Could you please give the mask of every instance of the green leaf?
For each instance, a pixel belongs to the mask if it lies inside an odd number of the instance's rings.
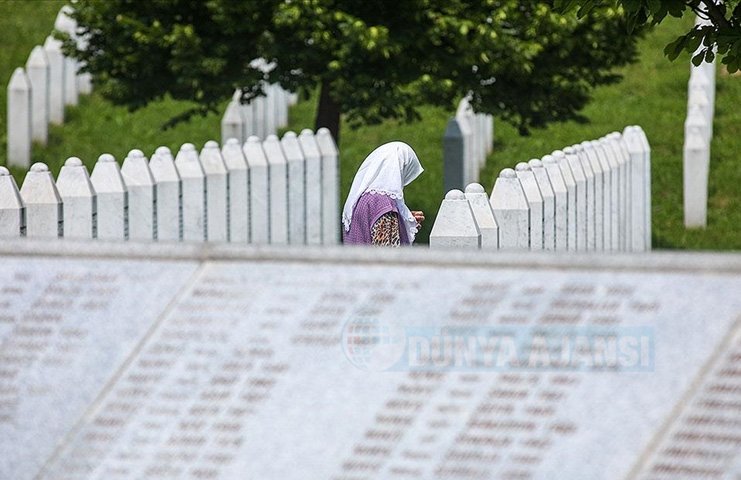
[[[697,67],[698,66],[703,62],[704,56],[704,52],[701,52],[693,56],[691,61],[693,65]]]

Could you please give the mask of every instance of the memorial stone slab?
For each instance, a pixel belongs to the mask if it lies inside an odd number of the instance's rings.
[[[252,243],[267,244],[270,240],[270,205],[269,165],[259,137],[252,134],[243,145],[243,152],[249,168],[250,186],[250,211],[251,219],[250,230]]]
[[[526,195],[514,170],[506,168],[501,171],[493,186],[490,201],[499,229],[499,243],[500,249],[528,249],[530,244],[529,235],[530,226],[529,207]]]
[[[530,237],[530,248],[533,250],[543,250],[544,215],[544,210],[543,199],[537,182],[529,164],[525,162],[521,162],[516,165],[515,170],[517,177],[520,181],[528,203],[529,209]]]
[[[644,196],[647,207],[644,211],[644,223],[645,245],[644,250],[648,251],[652,249],[652,209],[650,208],[651,202],[651,148],[644,130],[640,126],[634,125],[629,127],[631,132],[637,136],[643,146],[644,158],[643,160],[644,174],[643,173],[645,191]]]
[[[579,229],[577,225],[578,198],[577,193],[577,184],[573,173],[563,151],[557,150],[552,153],[552,156],[558,164],[561,173],[563,177],[564,183],[567,189],[567,249],[570,251],[576,251],[578,248],[577,238],[579,233]]]
[[[290,131],[285,133],[281,139],[280,143],[286,158],[288,175],[288,239],[290,244],[305,244],[307,223],[306,210],[306,195],[310,189],[316,190],[320,189],[320,184],[308,184],[306,180],[306,162],[295,132]]]
[[[306,216],[307,220],[306,229],[307,244],[313,245],[322,243],[323,222],[322,203],[322,157],[313,132],[309,129],[303,129],[298,137],[298,140],[305,159],[306,193]]]
[[[65,56],[64,59],[65,66],[64,71],[65,78],[64,82],[65,94],[64,96],[66,105],[77,105],[79,100],[77,81],[77,62],[74,58]],[[55,29],[68,34],[74,39],[76,35],[76,21],[68,15],[71,14],[71,7],[65,6],[60,9],[55,20],[54,27]]]
[[[31,105],[32,137],[34,141],[38,141],[41,145],[46,145],[48,137],[49,109],[49,72],[50,68],[48,59],[42,46],[36,46],[33,49],[26,63],[26,70],[31,87]]]
[[[0,258],[12,268],[0,271],[4,309],[0,331],[14,348],[4,353],[2,395],[26,394],[17,402],[1,402],[0,426],[15,436],[0,435],[0,466],[15,479],[169,478],[256,479],[517,478],[595,480],[703,478],[735,479],[739,472],[738,374],[741,298],[727,293],[741,290],[741,256],[684,254],[562,257],[475,252],[388,251],[359,248],[304,250],[299,254],[280,249],[218,248],[204,246],[182,253],[153,248],[143,262],[139,245],[86,245],[84,254],[68,243],[66,257],[50,258],[49,245],[17,241],[0,245]],[[131,330],[103,335],[115,311],[114,330],[126,324]],[[84,319],[85,305],[94,312]]]
[[[156,214],[158,203],[155,179],[150,169],[148,160],[140,149],[132,149],[124,160],[121,169],[121,174],[128,192],[129,219],[128,226],[129,238],[133,240],[153,240],[157,238],[157,231]]]
[[[227,105],[227,107],[221,121],[221,125],[222,143],[226,142],[228,138],[237,138],[241,143],[244,133],[244,126],[245,120],[243,117],[241,105],[237,101],[233,100]]]
[[[451,190],[446,195],[440,207],[437,217],[430,234],[430,248],[447,247],[481,249],[482,235],[471,206],[464,193],[459,190]]]
[[[62,236],[63,232],[63,204],[52,175],[47,165],[40,163],[34,163],[26,175],[20,190],[20,194],[25,207],[26,237],[55,238]]]
[[[556,236],[555,232],[556,216],[556,198],[554,190],[543,162],[539,159],[532,159],[528,162],[536,181],[543,200],[543,210],[544,214],[543,221],[543,248],[546,250],[555,250],[555,246]]]
[[[481,248],[495,250],[499,249],[499,229],[488,197],[483,186],[475,183],[467,186],[465,192],[465,196],[469,203],[477,225],[481,234]]]
[[[288,198],[288,165],[280,141],[276,135],[269,135],[262,144],[269,168],[269,184],[270,244],[287,244],[289,240],[288,227],[289,209]]]
[[[599,251],[604,250],[604,226],[605,178],[602,165],[596,151],[590,141],[583,141],[581,145],[584,156],[583,161],[588,162],[594,176],[594,237],[595,249]]]
[[[196,269],[196,262],[181,262],[176,264],[154,263],[147,261],[110,261],[103,264],[85,259],[37,259],[30,263],[27,258],[2,258],[0,301],[3,305],[0,313],[0,479],[30,480],[106,385],[165,311],[166,307]],[[80,244],[86,249],[92,244]]]
[[[563,162],[569,167],[574,179],[576,190],[576,250],[581,251],[586,251],[588,243],[587,238],[588,229],[587,228],[588,219],[587,212],[588,214],[587,178],[575,150],[571,147],[567,147],[563,149],[565,161]]]
[[[587,227],[586,231],[587,235],[587,250],[591,251],[595,250],[596,244],[596,209],[597,205],[596,196],[596,176],[588,157],[581,144],[577,144],[572,146],[577,156],[577,160],[583,170],[586,182],[586,219]]]
[[[194,145],[190,143],[186,143],[181,146],[175,159],[175,163],[181,180],[182,190],[182,238],[186,241],[203,241],[208,240],[207,231],[207,214],[206,207],[207,191],[206,176]]]
[[[621,180],[619,165],[616,152],[606,138],[603,137],[599,139],[600,145],[605,153],[610,168],[611,176],[610,207],[610,249],[615,251],[620,250],[620,243],[619,239],[620,233],[619,207],[621,195]]]
[[[616,138],[613,134],[606,135],[607,147],[612,149],[618,165],[618,175],[619,179],[618,186],[618,244],[621,251],[626,251],[628,229],[629,227],[627,213],[627,201],[630,190],[628,182],[628,160],[623,153],[620,138]]]
[[[339,196],[340,182],[340,171],[339,150],[328,128],[323,127],[318,129],[315,136],[322,158],[322,225],[323,231],[322,238],[323,244],[336,244],[340,242],[340,235],[341,229],[340,225],[341,209]]]
[[[61,49],[61,42],[49,35],[46,39],[43,47],[49,63],[49,119],[52,124],[60,124],[64,123],[65,104],[65,72],[66,64]]]
[[[22,67],[18,67],[14,71],[8,84],[7,91],[7,118],[12,120],[7,124],[7,160],[9,165],[26,168],[30,165],[31,157],[32,133],[32,91],[28,76]]]
[[[206,177],[207,241],[220,241],[224,242],[229,240],[228,200],[229,190],[229,174],[220,151],[219,144],[215,141],[211,140],[206,142],[200,153],[200,160]]]
[[[555,249],[559,251],[564,251],[568,249],[568,221],[569,217],[568,210],[569,193],[557,160],[552,155],[545,155],[541,160],[554,193],[555,207],[554,225],[555,229]]]
[[[16,237],[25,235],[25,207],[16,183],[14,178],[6,167],[0,166],[0,237]]]
[[[97,195],[90,179],[87,169],[79,158],[71,157],[66,160],[57,179],[56,185],[63,202],[63,238],[91,239],[97,237]]]
[[[149,162],[149,167],[155,182],[157,203],[156,216],[156,235],[158,240],[171,241],[182,240],[182,183],[170,149],[164,146],[160,146],[156,149]]]
[[[221,152],[226,167],[228,171],[229,187],[228,201],[229,225],[229,242],[250,243],[250,197],[249,172],[240,141],[235,138],[229,138],[223,146]]]
[[[91,182],[96,192],[97,197],[97,238],[111,240],[123,240],[128,238],[128,191],[121,175],[120,168],[112,154],[101,154],[98,159],[90,176]]]

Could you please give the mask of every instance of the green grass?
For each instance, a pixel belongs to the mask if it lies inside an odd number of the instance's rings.
[[[489,192],[498,170],[583,140],[596,138],[630,124],[638,124],[644,128],[652,145],[653,238],[654,248],[741,249],[741,171],[738,159],[741,141],[741,76],[730,77],[719,72],[717,79],[716,113],[709,192],[708,229],[687,231],[682,225],[682,159],[683,123],[686,112],[686,88],[689,61],[669,62],[662,54],[663,46],[682,32],[691,19],[667,21],[641,41],[639,63],[623,69],[624,81],[618,84],[599,88],[584,113],[590,120],[586,125],[569,122],[534,131],[529,137],[519,137],[512,126],[496,121],[495,149],[481,175],[482,182]],[[209,139],[220,139],[220,114],[199,117],[164,132],[160,128],[164,121],[187,108],[189,103],[162,100],[133,113],[115,106],[94,94],[82,98],[79,105],[67,109],[66,124],[50,129],[49,146],[34,146],[33,161],[47,162],[55,175],[67,157],[78,156],[90,167],[104,151],[121,160],[130,149],[138,148],[149,154],[160,144],[175,150],[184,142],[193,142],[198,148]],[[341,143],[341,195],[343,202],[357,168],[367,154],[377,146],[388,141],[401,140],[413,146],[426,170],[405,192],[409,207],[426,211],[427,219],[417,241],[426,242],[442,197],[442,134],[450,113],[435,107],[421,107],[422,121],[412,124],[385,123],[353,130],[343,124]],[[0,39],[4,47],[0,52],[0,73],[8,79],[15,67],[23,65],[33,46],[42,42],[51,29],[62,0],[6,1],[0,1]],[[291,110],[289,129],[298,130],[314,125],[315,101],[306,101]],[[5,95],[0,95],[2,107],[0,164],[5,163]],[[26,172],[13,168],[17,182],[21,182]]]

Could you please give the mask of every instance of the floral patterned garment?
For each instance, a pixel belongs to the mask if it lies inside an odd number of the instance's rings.
[[[398,215],[394,212],[389,212],[382,215],[373,225],[371,231],[372,245],[377,246],[383,246],[400,247],[401,243]]]

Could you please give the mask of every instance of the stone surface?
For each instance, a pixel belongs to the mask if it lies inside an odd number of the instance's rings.
[[[577,184],[573,172],[563,151],[555,150],[552,155],[559,167],[565,185],[567,190],[567,249],[570,251],[576,251],[578,246],[578,241],[577,241],[579,229],[577,225],[578,200],[577,191]]]
[[[568,219],[569,193],[557,159],[550,155],[546,155],[541,160],[554,193],[554,201],[555,215],[554,219],[555,239],[555,250],[560,251],[568,250]]]
[[[31,480],[53,452],[127,360],[195,270],[195,262],[171,264],[142,261],[110,261],[102,264],[91,260],[37,259],[31,263],[25,258],[2,258],[3,267],[0,271],[0,301],[4,306],[0,315],[0,340],[2,344],[0,370],[0,479]]]
[[[477,249],[481,248],[482,236],[471,207],[464,193],[459,190],[451,190],[446,195],[440,207],[437,217],[430,234],[430,248],[446,248],[450,247],[459,248]]]
[[[323,227],[322,194],[322,156],[314,134],[310,129],[303,129],[298,137],[298,141],[300,145],[305,161],[306,201],[306,243],[311,245],[322,244]]]
[[[176,241],[182,239],[182,183],[171,152],[168,147],[161,146],[156,149],[149,162],[149,167],[155,182],[157,205],[156,211],[157,239],[163,241]]]
[[[222,157],[219,145],[216,141],[210,140],[205,143],[199,156],[206,178],[207,241],[225,242],[229,240],[228,203],[228,197],[229,173]]]
[[[25,207],[16,183],[14,178],[6,167],[0,166],[0,237],[16,237],[25,235]]]
[[[593,211],[594,223],[594,249],[600,251],[604,251],[604,213],[605,209],[604,205],[605,199],[605,177],[602,166],[598,155],[590,141],[581,142],[581,161],[588,164],[594,177],[594,207]]]
[[[533,250],[543,250],[544,222],[544,204],[542,195],[536,179],[529,164],[525,162],[521,162],[516,165],[515,170],[517,177],[520,181],[528,203],[529,209],[529,214],[530,248]]]
[[[7,133],[7,161],[9,165],[26,168],[30,165],[31,157],[32,133],[32,96],[31,85],[24,69],[18,66],[14,71],[8,84],[7,91]]]
[[[488,197],[483,186],[479,184],[470,184],[466,187],[465,196],[468,201],[475,220],[481,235],[481,248],[495,250],[499,248],[499,229]]]
[[[248,243],[250,239],[250,197],[249,172],[240,141],[235,138],[229,138],[222,147],[221,154],[228,172],[229,186],[229,197],[228,214],[230,242],[241,243]]]
[[[98,159],[90,176],[91,182],[97,194],[97,238],[109,240],[123,240],[128,238],[128,192],[120,171],[120,167],[113,156],[109,154],[102,154]]]
[[[86,167],[78,157],[70,157],[66,161],[59,174],[56,185],[63,202],[63,237],[75,239],[91,239],[97,237],[97,196]]]
[[[20,195],[25,206],[26,224],[26,237],[57,238],[63,234],[63,204],[52,175],[47,166],[42,163],[34,163],[27,172],[20,190]]]
[[[543,163],[540,159],[531,159],[528,163],[533,173],[543,200],[543,248],[546,250],[555,250],[556,199],[554,191]]]
[[[290,244],[305,244],[307,220],[306,211],[306,197],[309,189],[316,190],[321,188],[321,184],[309,184],[306,180],[306,162],[295,132],[289,131],[284,134],[280,142],[287,161],[288,179],[288,239]]]
[[[249,168],[250,180],[250,187],[251,243],[266,244],[270,242],[270,232],[269,167],[266,155],[259,137],[253,135],[249,137],[242,147]]]
[[[153,240],[157,238],[157,231],[156,214],[158,203],[155,179],[149,167],[148,159],[143,154],[142,150],[134,149],[129,152],[121,167],[121,174],[128,192],[128,230],[129,238],[133,240]]]
[[[464,149],[463,160],[463,174],[464,184],[478,182],[478,171],[476,159],[476,153],[474,135],[474,127],[471,120],[470,110],[470,106],[464,98],[459,104],[455,118],[456,119],[463,138]]]
[[[0,380],[5,401],[0,404],[0,477],[18,479],[158,478],[195,476],[215,479],[396,478],[503,478],[618,480],[629,478],[699,478],[698,473],[672,474],[688,467],[712,470],[718,479],[738,476],[739,454],[734,442],[741,433],[733,408],[741,399],[737,385],[740,297],[727,294],[741,289],[740,255],[635,255],[575,257],[476,252],[391,251],[368,249],[307,249],[298,254],[282,249],[188,248],[183,252],[160,246],[86,244],[84,253],[74,244],[61,242],[69,257],[51,258],[48,244],[18,241],[0,244],[0,301],[6,305],[0,323],[4,346]],[[540,334],[563,342],[550,355],[531,356]],[[512,353],[525,348],[523,363],[513,363]],[[671,448],[710,455],[672,454]]]
[[[589,159],[581,144],[577,144],[572,147],[576,151],[578,165],[581,165],[585,177],[586,189],[586,250],[593,251],[596,247],[596,210],[597,206],[596,193],[596,176]]]
[[[322,158],[322,224],[323,232],[322,236],[323,244],[336,244],[340,242],[341,226],[340,228],[341,207],[339,195],[340,183],[340,165],[338,148],[328,128],[323,127],[317,130],[315,136]]]
[[[270,244],[287,244],[289,240],[288,235],[288,165],[280,141],[276,135],[269,135],[262,144],[269,167],[269,206]]]
[[[189,143],[184,143],[176,154],[175,163],[181,180],[182,190],[182,239],[186,241],[207,241],[206,194],[206,176],[194,145]]]
[[[511,169],[503,169],[496,180],[490,197],[490,201],[499,229],[499,243],[500,249],[529,249],[529,233],[530,223],[528,202],[524,191],[515,171]]]
[[[47,144],[48,135],[49,113],[49,78],[50,68],[48,59],[42,46],[36,46],[33,49],[26,63],[26,70],[31,88],[31,121],[32,139],[43,145]]]
[[[242,112],[242,108],[238,101],[232,100],[227,106],[221,121],[221,127],[222,143],[224,143],[231,138],[235,138],[242,143],[245,126],[245,119]]]
[[[49,63],[49,119],[52,124],[60,125],[64,122],[65,98],[65,75],[66,64],[61,49],[61,42],[50,36],[46,38],[43,48]]]
[[[575,151],[570,146],[564,149],[565,158],[564,163],[568,168],[573,176],[575,184],[576,212],[575,211],[576,233],[576,251],[586,251],[587,247],[588,201],[587,193],[588,191],[586,175]]]
[[[627,205],[630,188],[628,182],[628,168],[629,170],[628,160],[623,153],[620,139],[610,134],[606,138],[608,148],[612,149],[617,162],[618,180],[618,212],[617,216],[618,222],[618,248],[622,251],[626,250],[628,230],[629,225]]]
[[[610,249],[615,251],[620,249],[620,231],[619,208],[620,201],[621,181],[619,165],[617,154],[605,137],[599,139],[599,142],[604,152],[608,162],[611,175],[610,204]]]

